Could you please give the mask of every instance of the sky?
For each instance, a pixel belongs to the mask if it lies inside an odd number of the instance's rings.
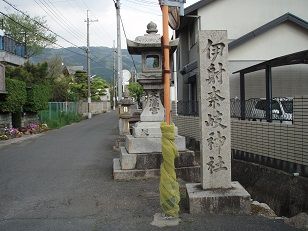
[[[90,46],[98,46],[113,47],[113,41],[116,46],[116,13],[113,0],[5,0],[32,17],[37,16],[43,16],[47,20],[47,24],[51,30],[68,40],[75,45],[80,46],[86,46],[86,13],[89,9],[89,16],[90,20],[97,20],[99,21],[90,23]],[[128,39],[133,40],[138,36],[145,34],[146,26],[150,21],[157,23],[159,32],[161,35],[161,11],[157,0],[121,0],[121,15],[126,35]],[[0,0],[0,8],[3,13],[16,13],[16,11],[2,0]],[[58,44],[65,47],[73,46],[58,37]],[[122,48],[126,48],[126,41],[123,29],[121,33],[122,39]],[[199,0],[187,0],[185,6],[186,7],[198,1]]]

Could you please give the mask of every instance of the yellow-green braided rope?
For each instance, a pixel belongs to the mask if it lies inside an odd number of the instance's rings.
[[[172,217],[178,217],[179,211],[179,203],[180,199],[179,190],[179,186],[176,177],[174,159],[178,156],[178,152],[174,141],[175,139],[174,124],[168,125],[164,122],[161,123],[162,141],[162,152],[163,160],[161,165],[160,184],[160,204],[165,215]]]

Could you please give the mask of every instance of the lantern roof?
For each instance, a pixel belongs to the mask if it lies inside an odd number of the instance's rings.
[[[119,104],[121,104],[123,106],[129,106],[134,104],[134,103],[131,99],[126,91],[125,90],[123,97],[124,98],[120,100]]]
[[[161,36],[160,34],[157,34],[158,30],[157,29],[157,25],[153,22],[152,21],[147,25],[147,29],[146,32],[148,33],[143,35],[145,36],[140,36],[136,37],[134,41],[127,39],[127,43],[128,53],[136,55],[140,55],[144,52],[153,51],[162,51]],[[170,40],[170,53],[173,53],[176,49],[179,42],[179,41],[180,40],[176,39],[174,40]]]

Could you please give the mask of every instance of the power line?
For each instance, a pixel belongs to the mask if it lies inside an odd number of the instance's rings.
[[[120,19],[122,27],[126,40],[128,39],[127,36],[124,26],[123,21],[121,16],[120,14]],[[130,53],[130,56],[132,60],[134,67],[137,73],[137,69],[135,63],[135,62],[132,55]]]
[[[48,15],[61,27],[66,31],[67,31],[75,37],[75,38],[80,39],[80,37],[75,35],[71,32],[70,33],[67,29],[58,18],[58,16],[53,13],[51,9],[49,9],[48,5],[47,7],[45,3],[40,0],[39,0],[40,4],[39,4],[37,0],[34,0],[37,5]],[[47,10],[47,11],[43,8],[45,7]]]
[[[57,8],[50,0],[46,0],[50,3],[49,7],[50,6],[52,11],[56,13],[62,20],[61,21],[67,26],[68,26],[69,31],[70,31],[75,34],[79,38],[84,35],[81,33],[77,33],[78,29],[77,27],[76,27],[72,24],[70,22]],[[71,29],[75,29],[77,31],[75,31]],[[43,1],[46,2],[45,0]],[[53,8],[55,9],[52,9]]]
[[[86,57],[86,55],[84,54],[79,53],[75,51],[69,49],[63,46],[58,44],[50,39],[46,37],[41,35],[22,24],[13,19],[13,18],[2,12],[0,12],[0,14],[1,14],[6,17],[13,21],[15,23],[27,30],[33,33],[36,33],[38,36],[52,44],[57,45],[57,46],[62,48],[66,50],[76,54],[79,55]],[[92,59],[91,60],[97,63],[99,63]],[[78,49],[82,49],[84,52],[84,49],[80,48]]]
[[[82,48],[81,48],[75,44],[71,42],[55,32],[50,29],[44,25],[42,24],[38,21],[32,18],[28,15],[16,7],[12,4],[5,0],[1,0],[4,2],[9,5],[17,11],[21,13],[28,18],[36,23],[40,26],[47,30],[48,31],[54,34],[58,37],[62,39],[75,47],[76,47],[84,51],[86,51]]]
[[[152,7],[157,7],[159,6],[158,2],[157,4],[153,3],[148,3],[144,1],[142,1],[142,2],[138,0],[139,1],[133,0],[125,0],[128,2],[126,3],[136,4],[140,6],[149,7],[154,8]]]
[[[126,7],[125,8],[127,7],[131,9],[136,10],[143,13],[148,14],[154,15],[157,16],[162,16],[162,14],[154,13],[153,14],[153,10],[150,9],[146,10],[145,11],[144,7],[136,5],[130,5],[130,3],[126,3],[122,5]]]

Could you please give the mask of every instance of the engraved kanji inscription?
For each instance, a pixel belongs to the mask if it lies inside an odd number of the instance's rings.
[[[218,83],[221,84],[223,83],[223,73],[225,70],[222,63],[218,63],[218,70],[216,70],[215,65],[212,63],[208,69],[208,79],[205,80],[210,84],[215,84],[216,80],[217,80]]]
[[[213,62],[214,61],[215,61],[218,55],[222,56],[223,55],[223,51],[225,47],[225,44],[223,43],[218,43],[214,44],[212,40],[209,39],[208,42],[207,51],[209,59]]]
[[[208,169],[212,175],[214,169],[215,169],[214,161],[214,157],[212,156],[208,157],[210,158],[210,161],[206,164],[209,166]]]
[[[228,126],[223,125],[222,122],[222,118],[223,114],[219,111],[217,110],[212,114],[208,114],[208,120],[206,121],[205,122],[207,126],[210,126],[214,128],[220,127],[224,129]]]
[[[216,87],[214,86],[212,86],[212,90],[214,91],[208,93],[209,97],[205,99],[209,102],[209,107],[212,107],[214,109],[218,106],[220,106],[220,102],[224,100],[225,98],[219,95],[220,94],[220,90],[216,90]]]
[[[149,96],[150,108],[149,110],[153,113],[151,114],[158,114],[159,108],[159,95],[157,94],[152,94]]]
[[[141,135],[144,136],[149,136],[149,129],[141,129]]]
[[[213,156],[209,156],[210,160],[208,163],[205,163],[208,165],[208,169],[210,172],[210,174],[214,174],[212,173],[224,170],[228,170],[228,169],[225,165],[225,163],[222,158],[222,156],[218,156],[217,161],[217,163],[215,163],[215,158]]]
[[[218,154],[220,154],[221,147],[223,146],[226,140],[226,137],[222,135],[220,131],[217,131],[215,136],[215,132],[212,132],[208,135],[211,137],[207,138],[207,140],[209,149],[212,150],[215,148],[218,148]]]

